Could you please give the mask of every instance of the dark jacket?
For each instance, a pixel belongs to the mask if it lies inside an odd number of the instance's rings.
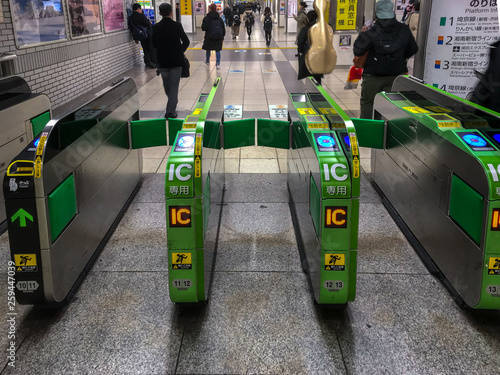
[[[168,17],[164,17],[161,21],[153,26],[153,44],[157,51],[158,68],[182,67],[184,63],[184,53],[187,49],[190,43],[189,39],[184,31],[181,23],[175,21]]]
[[[136,12],[135,11],[130,15],[129,22],[129,28],[131,28],[131,23],[145,27],[147,29],[151,28],[152,26],[148,18],[142,13]]]
[[[202,28],[201,26],[202,31],[205,31],[205,35],[204,42],[202,48],[204,50],[214,50],[218,51],[222,49],[223,41],[225,34],[225,27],[224,23],[219,15],[217,11],[210,11],[204,18],[202,24]],[[208,33],[209,27],[212,22],[219,22],[222,30],[222,39],[213,39],[209,38]]]
[[[490,51],[490,58],[488,67],[484,74],[479,74],[479,82],[476,87],[470,100],[473,102],[488,108],[499,113],[500,111],[500,41],[498,41],[492,45]]]
[[[298,62],[298,78],[299,80],[307,77],[312,76],[320,82],[323,76],[322,74],[318,75],[314,75],[308,71],[305,59],[306,54],[310,47],[308,36],[308,31],[313,24],[306,24],[301,30],[298,36],[297,41],[297,49],[299,53]]]
[[[230,6],[226,6],[223,11],[224,16],[227,18],[231,15],[232,11],[229,7]]]
[[[353,47],[354,56],[363,56],[368,50],[368,55],[364,70],[364,74],[386,76],[399,75],[407,73],[407,66],[406,61],[418,51],[418,47],[414,38],[408,26],[399,22],[395,18],[378,20],[371,28],[364,32],[361,32],[355,41]],[[389,38],[393,35],[397,38],[397,42],[390,42],[396,45],[400,45],[394,53],[386,54],[380,54],[376,46],[381,44],[380,39]]]

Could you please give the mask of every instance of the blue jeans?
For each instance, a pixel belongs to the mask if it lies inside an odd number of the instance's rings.
[[[216,50],[216,64],[220,66],[221,54],[220,50]],[[210,61],[210,58],[211,50],[207,50],[206,53],[206,60],[204,61]]]

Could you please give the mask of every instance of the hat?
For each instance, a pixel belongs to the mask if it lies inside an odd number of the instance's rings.
[[[395,17],[394,9],[394,5],[392,1],[390,0],[380,0],[376,3],[375,8],[375,10],[377,19],[390,19]]]

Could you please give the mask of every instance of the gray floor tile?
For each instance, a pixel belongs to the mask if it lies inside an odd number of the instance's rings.
[[[414,250],[408,242],[382,204],[374,204],[360,203],[360,213],[358,241],[358,273],[388,273],[427,274],[429,273]]]
[[[244,204],[238,203],[228,203],[223,209],[217,254],[216,271],[283,271],[296,270],[300,272],[300,260],[288,203],[248,203]]]
[[[215,274],[213,291],[209,305],[204,311],[192,314],[186,324],[177,372],[181,374],[346,374],[335,332],[326,330],[316,318],[316,312],[305,276],[299,273],[241,273],[219,273]]]
[[[287,184],[287,174],[264,174],[260,175],[239,173],[241,174],[226,174],[226,189],[224,201],[228,203],[230,202],[251,203],[256,202],[279,203],[285,203],[289,202]]]
[[[360,203],[381,203],[382,201],[380,196],[374,188],[372,182],[371,174],[361,173],[360,188]]]
[[[337,332],[348,372],[355,374],[484,374],[497,372],[500,358],[500,312],[489,312],[486,317],[473,317],[458,308],[448,293],[434,277],[421,275],[361,274],[358,277],[358,289],[356,301],[350,304],[343,318],[337,322]]]
[[[29,332],[17,354],[19,360],[15,370],[7,373],[20,374],[106,373],[121,374],[162,374],[174,372],[181,340],[182,328],[175,305],[169,301],[168,292],[165,286],[167,278],[166,272],[134,273],[98,272],[88,276],[77,295],[77,299],[64,310],[33,313],[24,322]]]
[[[158,173],[156,174],[146,174],[142,175],[141,186],[136,195],[133,201],[135,203],[165,203],[165,173]]]

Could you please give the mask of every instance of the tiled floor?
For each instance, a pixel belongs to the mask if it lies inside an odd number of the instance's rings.
[[[498,374],[500,361],[500,315],[498,311],[472,312],[460,310],[438,279],[429,273],[389,215],[371,184],[369,149],[360,149],[362,166],[356,299],[344,311],[326,310],[314,304],[306,275],[302,272],[288,202],[286,166],[286,151],[260,147],[226,150],[226,192],[221,224],[219,245],[210,300],[204,308],[193,310],[173,304],[168,297],[164,175],[169,146],[143,150],[144,174],[141,188],[71,304],[60,310],[48,311],[26,306],[16,306],[16,368],[7,367],[6,349],[9,345],[7,318],[7,283],[0,290],[0,314],[5,320],[0,326],[0,345],[4,354],[0,359],[5,374],[369,374]],[[275,30],[271,49],[267,49],[261,31],[256,29],[250,42],[241,36],[239,41],[225,40],[221,71],[203,64],[204,51],[192,49],[187,54],[191,61],[191,78],[182,80],[178,112],[182,117],[191,111],[200,93],[207,92],[216,76],[223,77],[225,104],[243,105],[243,117],[254,118],[254,113],[267,114],[267,104],[287,104],[287,91],[300,90],[300,84],[292,74],[297,69],[293,46],[294,37]],[[166,99],[159,79],[153,71],[139,67],[129,72],[139,84],[142,119],[163,116]],[[358,114],[359,90],[342,90],[347,71],[339,69],[322,81],[326,88],[351,117]],[[4,264],[3,279],[7,280],[6,267],[9,257],[8,234],[0,235],[0,264]],[[191,47],[201,47],[201,35],[195,35]],[[277,70],[270,74],[261,70]]]

